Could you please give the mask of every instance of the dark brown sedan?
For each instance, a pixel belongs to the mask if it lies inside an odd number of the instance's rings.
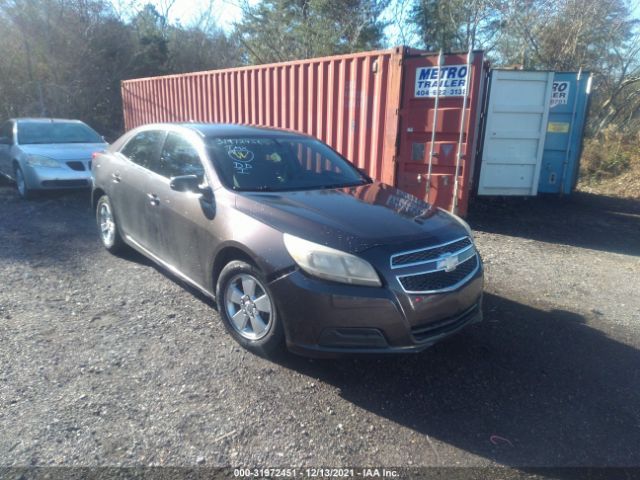
[[[483,270],[469,227],[462,220],[387,185],[372,181],[328,146],[313,138],[285,131],[230,125],[192,124],[158,124],[141,127],[126,133],[93,162],[93,201],[102,242],[112,252],[129,245],[216,300],[221,317],[232,336],[245,347],[257,353],[270,355],[286,344],[293,352],[315,356],[345,353],[395,353],[421,350],[481,318]]]

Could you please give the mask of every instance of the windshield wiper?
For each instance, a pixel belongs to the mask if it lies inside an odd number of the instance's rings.
[[[267,185],[260,185],[262,186],[252,187],[233,187],[233,190],[237,191],[252,192],[268,192],[275,191],[273,188]]]
[[[318,187],[318,188],[323,189],[329,189],[346,188],[364,185],[371,183],[367,181],[361,181],[363,182],[354,183],[350,183],[344,184],[340,183],[324,185]]]

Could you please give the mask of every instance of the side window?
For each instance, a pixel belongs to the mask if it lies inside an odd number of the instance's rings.
[[[158,159],[166,133],[165,131],[157,130],[142,131],[127,142],[120,152],[122,154],[135,163],[151,170],[156,170]]]
[[[157,173],[169,178],[184,175],[197,175],[201,180],[204,176],[204,168],[197,152],[190,142],[177,133],[170,132],[167,137],[160,159],[160,165]]]
[[[8,139],[8,140],[12,145],[13,143],[13,122],[9,121],[6,121],[0,128],[0,137],[4,139]]]

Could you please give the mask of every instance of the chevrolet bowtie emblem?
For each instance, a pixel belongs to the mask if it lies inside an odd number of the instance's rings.
[[[439,270],[443,270],[446,272],[450,272],[456,269],[459,264],[459,259],[457,255],[450,255],[445,257],[438,261],[437,266]]]

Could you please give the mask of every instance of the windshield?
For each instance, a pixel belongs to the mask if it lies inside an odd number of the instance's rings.
[[[105,143],[99,134],[85,124],[74,122],[53,122],[49,121],[35,122],[19,122],[18,127],[18,144],[55,144],[78,143]]]
[[[228,188],[245,191],[270,191],[307,190],[345,187],[365,184],[371,182],[348,162],[320,141],[301,137],[286,137],[281,138],[265,137],[246,137],[208,138],[207,143],[209,154],[223,182]]]

